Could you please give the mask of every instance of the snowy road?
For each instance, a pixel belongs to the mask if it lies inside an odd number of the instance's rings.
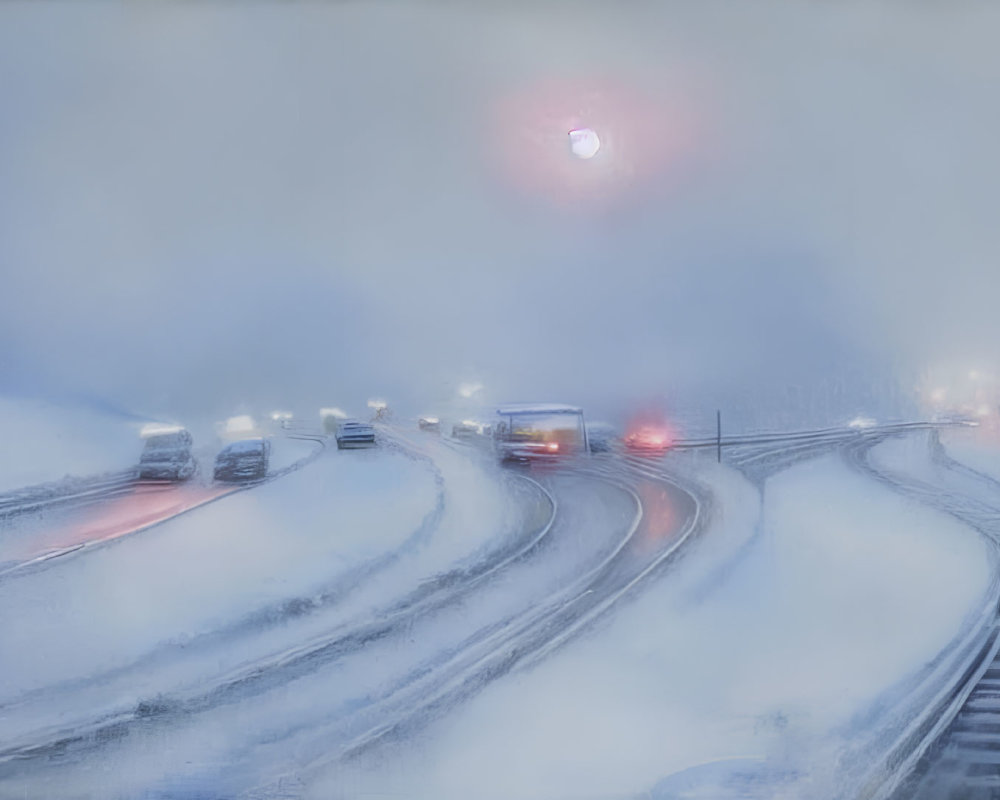
[[[43,567],[53,559],[62,558],[148,529],[248,486],[215,483],[202,476],[211,475],[212,464],[210,454],[201,454],[201,476],[181,484],[139,482],[131,472],[109,480],[83,481],[83,491],[51,492],[15,494],[8,502],[5,512],[17,525],[7,524],[8,529],[0,541],[0,580],[15,573]],[[273,480],[302,467],[318,455],[325,443],[322,436],[295,434],[275,440],[267,480]],[[33,516],[26,521],[21,518],[29,514]]]
[[[163,750],[154,744],[168,732],[183,759],[159,765],[157,782],[191,780],[234,794],[281,779],[293,752],[296,777],[327,768],[330,761],[408,734],[515,667],[543,657],[593,621],[669,556],[693,529],[700,505],[690,494],[665,478],[630,481],[590,468],[538,476],[500,475],[501,512],[476,523],[482,530],[455,547],[455,528],[470,525],[469,502],[479,510],[497,482],[496,467],[440,441],[398,441],[390,447],[443,478],[444,502],[429,510],[418,529],[425,541],[394,563],[356,570],[361,585],[351,587],[352,603],[343,591],[327,593],[339,602],[313,602],[307,612],[268,626],[266,611],[204,632],[179,647],[158,644],[155,659],[138,651],[132,667],[118,659],[82,678],[70,671],[52,683],[33,678],[3,692],[3,772],[7,785],[36,786],[39,778],[73,783],[96,762],[140,764]],[[204,732],[232,722],[233,714],[259,720],[215,753]],[[489,481],[490,486],[467,485],[470,458]],[[313,471],[350,456],[320,459]],[[145,791],[147,778],[124,791]],[[225,659],[236,644],[240,657]],[[122,695],[136,698],[123,705]]]
[[[885,509],[840,544],[817,527],[815,545],[854,575],[853,592],[874,579],[893,608],[881,610],[850,601],[861,618],[921,613],[914,576],[932,568],[944,576],[979,557],[975,534],[965,534],[958,552],[937,554],[936,522],[919,519],[917,570],[893,575],[892,548],[871,549],[883,522],[902,512],[887,498],[906,482],[879,478],[888,469],[857,454],[881,451],[884,437],[843,435],[790,444],[767,443],[733,450],[731,462],[745,477],[694,452],[660,459],[609,454],[555,470],[500,470],[485,453],[432,436],[386,428],[382,448],[318,454],[305,469],[161,522],[153,532],[9,576],[0,586],[0,617],[6,669],[0,680],[0,797],[318,797],[400,792],[396,779],[423,783],[410,797],[467,796],[470,786],[443,785],[416,765],[380,782],[378,765],[403,753],[403,764],[457,721],[483,714],[481,700],[564,671],[582,653],[618,640],[601,658],[617,659],[630,648],[620,633],[655,609],[651,648],[685,634],[700,615],[703,630],[728,629],[734,617],[762,627],[750,667],[768,658],[809,661],[809,649],[839,648],[837,636],[857,635],[858,621],[829,632],[821,647],[811,628],[828,613],[845,614],[841,581],[807,580],[815,557],[802,547],[805,519],[793,506],[824,485],[800,470],[816,461],[835,481],[848,466],[858,474],[844,480],[845,509],[877,500]],[[830,731],[904,687],[930,696],[949,682],[939,669],[913,672],[914,662],[968,639],[959,655],[968,659],[983,629],[967,615],[996,589],[981,570],[939,607],[923,631],[903,626],[841,669],[842,680],[855,680],[852,702],[833,712],[794,678],[795,708],[816,707],[792,716],[792,727],[821,718]],[[784,719],[769,700],[751,712],[745,740],[740,722],[721,738],[711,714],[688,725],[690,745],[617,777],[600,776],[619,793],[646,791],[663,776],[712,759],[713,741],[758,751],[762,719]],[[714,637],[701,637],[669,648],[678,673],[648,696],[650,712],[669,721],[674,694],[706,692],[705,678],[686,684],[701,668],[717,693],[731,680],[746,681],[737,660],[723,677],[716,665]],[[773,592],[794,592],[810,622],[785,642],[748,610]],[[915,713],[898,705],[863,728],[896,742]],[[829,731],[814,746],[826,758],[847,751]],[[781,773],[781,782],[808,777],[798,761]],[[873,762],[859,757],[851,772],[859,785]],[[783,728],[767,722],[768,740],[780,741]],[[496,796],[532,796],[517,785]],[[853,541],[866,543],[866,559],[857,559]],[[749,781],[766,786],[758,769]]]

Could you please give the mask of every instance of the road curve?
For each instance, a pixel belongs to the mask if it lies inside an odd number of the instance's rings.
[[[235,708],[261,721],[260,730],[246,730],[220,761],[212,756],[204,767],[177,765],[180,772],[202,771],[194,782],[228,796],[288,782],[283,774],[294,752],[297,777],[319,774],[342,760],[408,737],[488,685],[516,669],[526,669],[563,647],[666,568],[703,525],[705,497],[662,470],[647,474],[622,460],[606,466],[595,462],[558,473],[513,477],[549,499],[550,514],[542,523],[464,567],[444,571],[412,593],[396,599],[370,618],[337,630],[189,690],[164,695],[56,730],[40,730],[8,743],[0,755],[0,777],[17,781],[123,757],[123,748],[154,749],[166,730],[178,737],[218,723]],[[289,690],[312,699],[307,713],[290,713],[284,708]]]
[[[44,502],[44,508],[56,505],[69,510],[86,509],[86,513],[73,515],[53,527],[41,529],[30,537],[7,549],[0,558],[0,581],[44,568],[55,561],[79,555],[131,535],[148,530],[172,519],[230,495],[282,477],[303,467],[318,457],[326,445],[326,437],[320,434],[295,433],[286,438],[315,442],[317,446],[310,454],[282,468],[269,473],[265,479],[238,485],[211,483],[162,484],[136,481],[131,476],[126,480],[116,480],[109,486],[80,494],[60,495]],[[26,506],[18,506],[17,514],[36,508],[36,503],[32,501]]]

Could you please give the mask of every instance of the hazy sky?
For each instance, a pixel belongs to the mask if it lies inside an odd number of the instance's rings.
[[[375,393],[421,408],[451,396],[458,381],[476,377],[496,400],[567,400],[607,406],[615,399],[666,392],[716,402],[793,385],[828,387],[833,375],[864,396],[870,376],[953,358],[987,366],[997,349],[1000,231],[994,221],[998,168],[1000,55],[994,43],[1000,12],[985,3],[388,3],[126,4],[0,3],[0,270],[0,391],[89,392],[133,408],[166,413],[223,412],[240,404],[356,404]],[[576,161],[568,151],[568,127],[591,124],[606,145],[592,161]]]

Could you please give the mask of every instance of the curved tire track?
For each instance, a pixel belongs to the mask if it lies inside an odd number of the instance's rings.
[[[224,676],[209,687],[199,684],[190,690],[161,695],[101,716],[83,724],[38,732],[35,736],[0,750],[0,765],[38,757],[84,751],[121,738],[137,725],[147,726],[154,718],[163,721],[205,711],[220,705],[264,692],[315,671],[368,644],[406,630],[413,619],[459,601],[481,583],[510,565],[530,555],[549,533],[556,518],[557,506],[554,497],[537,482],[521,478],[538,489],[551,507],[547,520],[540,528],[528,531],[505,548],[490,552],[481,562],[438,575],[386,609],[373,619],[338,626],[331,631],[300,646],[256,661]],[[317,610],[316,603],[290,601],[239,621],[237,630],[244,632],[257,629],[261,623],[280,624],[291,618]],[[424,539],[437,527],[444,509],[443,494],[439,494],[439,502],[423,523],[415,536]],[[389,554],[389,561],[369,565],[366,575],[371,576],[375,567],[384,568],[399,558],[400,552]],[[327,605],[343,598],[337,591],[330,591],[322,600]],[[359,575],[355,572],[343,580],[357,586]],[[438,471],[439,489],[443,484],[443,478]],[[205,634],[217,641],[218,633]],[[50,687],[36,694],[52,693]]]
[[[600,564],[553,593],[544,603],[490,628],[486,636],[479,635],[456,650],[448,661],[414,674],[413,679],[386,692],[362,719],[347,727],[342,723],[309,730],[313,739],[324,742],[324,753],[296,772],[297,778],[323,770],[340,760],[355,758],[375,748],[414,734],[494,681],[515,670],[530,668],[582,633],[622,599],[671,561],[703,523],[701,500],[667,477],[658,477],[689,498],[693,507],[672,545],[655,553],[651,559],[636,564],[626,549],[635,536],[643,519],[642,503],[630,488],[618,485],[631,493],[637,503],[637,516],[624,537]],[[287,784],[287,774],[263,789],[265,795],[274,786]],[[330,740],[342,742],[331,755]],[[615,482],[602,474],[601,480]]]
[[[858,749],[881,753],[875,768],[869,770],[860,782],[860,789],[850,795],[868,800],[884,800],[891,797],[908,798],[913,797],[913,779],[923,758],[928,754],[961,709],[1000,648],[1000,631],[997,626],[997,604],[1000,599],[1000,577],[995,568],[982,607],[968,617],[966,625],[932,662],[927,665],[914,686],[908,690],[905,709],[899,710],[894,731],[874,737]],[[887,434],[874,434],[844,447],[845,458],[852,467],[898,494],[947,514],[975,530],[991,545],[995,562],[1000,552],[1000,530],[998,509],[979,500],[937,487],[920,479],[889,472],[875,466],[871,460],[871,450],[887,438]],[[947,462],[935,453],[936,431],[931,441],[931,454],[936,463],[948,469]],[[858,758],[858,753],[847,758]]]
[[[55,560],[63,564],[67,557],[80,555],[111,545],[136,534],[156,528],[178,517],[192,512],[240,492],[246,491],[289,474],[302,468],[316,459],[326,447],[327,437],[320,435],[297,434],[288,436],[294,439],[313,441],[320,445],[312,453],[262,479],[231,486],[215,495],[151,522],[139,523],[129,530],[58,548],[32,557],[20,562],[9,562],[0,566],[0,582],[16,576],[20,577],[51,566]],[[98,503],[134,492],[136,488],[147,484],[131,480],[126,485],[102,491],[87,500],[82,504]]]

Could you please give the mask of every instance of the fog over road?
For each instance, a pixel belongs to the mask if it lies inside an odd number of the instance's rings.
[[[377,786],[382,758],[402,759],[380,780],[384,788],[408,771],[411,757],[436,743],[468,713],[482,714],[482,699],[529,684],[607,640],[614,659],[616,631],[645,617],[651,645],[717,604],[735,609],[730,593],[755,572],[772,572],[770,534],[761,540],[738,473],[695,452],[666,457],[610,453],[559,466],[498,470],[488,449],[398,427],[383,427],[376,451],[326,451],[300,469],[206,506],[185,510],[153,529],[139,528],[108,548],[40,564],[3,584],[5,643],[16,656],[0,687],[0,786],[11,795],[91,797],[110,790],[123,797],[172,797],[209,792],[218,797],[349,796]],[[916,680],[937,686],[942,676],[910,675],[913,655],[963,634],[961,621],[980,589],[975,580],[939,608],[923,634],[883,643],[887,667],[864,680],[858,703]],[[795,443],[736,449],[733,463],[759,482],[763,463],[772,463],[771,480],[860,445],[879,446],[886,435],[846,432],[805,448]],[[790,762],[781,780],[759,768],[724,779],[774,786],[806,774],[831,744],[829,732]],[[812,568],[797,555],[789,565],[794,589],[805,609],[827,593],[819,581],[815,598],[800,582]],[[163,561],[164,547],[180,556],[187,541],[195,547],[152,582],[134,572]],[[673,670],[715,669],[696,648],[672,653]],[[311,557],[305,563],[285,555],[283,569],[273,559],[273,537]],[[901,575],[885,584],[907,606],[915,577]],[[87,514],[119,519],[119,497],[87,507]],[[864,731],[900,730],[894,712],[874,716]],[[414,798],[445,790],[438,779],[422,774]],[[314,520],[320,508],[337,509],[320,527],[295,529],[296,520]],[[938,554],[934,569],[940,575],[969,556]],[[104,595],[121,608],[113,611],[88,585],[101,574]],[[873,569],[882,557],[875,551],[849,569]],[[392,497],[398,507],[378,524],[379,507]],[[632,778],[618,775],[621,790],[643,779],[641,770]],[[939,547],[931,524],[923,548]],[[743,673],[737,659],[722,685]],[[128,614],[153,602],[160,613]],[[778,531],[784,511],[770,513]],[[704,693],[713,680],[687,689]],[[822,604],[812,614],[820,625]]]
[[[684,797],[892,800],[954,792],[979,800],[1000,791],[997,685],[1000,524],[1000,228],[996,224],[1000,7],[982,3],[733,3],[726,0],[291,3],[265,0],[251,4],[0,2],[0,798],[90,800],[405,798],[409,800],[675,800]]]
[[[372,616],[337,626],[337,609],[316,611],[335,617],[325,622],[333,634],[316,635],[291,649],[262,656],[199,684],[158,686],[147,667],[141,673],[115,668],[110,691],[99,688],[110,679],[96,675],[93,682],[75,681],[68,686],[67,701],[93,707],[96,698],[119,696],[139,679],[149,695],[121,714],[99,714],[57,735],[50,754],[92,756],[92,749],[143,748],[144,736],[156,741],[165,725],[178,736],[184,731],[204,748],[203,731],[231,713],[233,705],[268,722],[245,741],[227,744],[232,767],[211,778],[229,789],[246,783],[251,773],[267,778],[264,742],[279,752],[270,771],[275,772],[288,752],[275,743],[296,736],[321,745],[316,753],[327,753],[336,740],[344,747],[384,726],[412,726],[419,722],[417,697],[425,698],[433,686],[447,695],[449,683],[475,680],[500,653],[505,661],[513,647],[527,657],[565,633],[574,620],[584,621],[602,601],[611,599],[676,540],[682,530],[691,528],[695,506],[674,484],[641,480],[634,490],[603,475],[571,472],[543,476],[540,483],[526,477],[516,480],[535,494],[528,501],[543,508],[526,519],[529,529],[512,532],[521,547],[491,546],[428,592],[425,579],[410,597],[386,595]],[[42,736],[19,737],[11,728],[11,717],[34,715],[31,704],[16,704],[5,712],[7,740],[26,738],[29,746],[14,750],[52,768]],[[312,698],[308,715],[298,702],[289,703],[289,681],[299,696]],[[431,441],[426,447],[454,460],[450,445]],[[36,690],[35,706],[53,703],[52,692]],[[185,657],[198,659],[197,640],[187,647]],[[19,773],[30,766],[8,758],[8,766]],[[311,619],[307,630],[318,630],[321,620]],[[244,638],[262,634],[260,629],[243,631]],[[66,719],[69,705],[61,705],[60,718]],[[301,756],[306,750],[301,743],[293,748]],[[241,643],[242,652],[252,652],[249,644]],[[184,526],[185,516],[171,524]],[[479,456],[461,452],[460,459]],[[227,648],[240,640],[229,637]],[[197,511],[187,515],[195,524]]]

